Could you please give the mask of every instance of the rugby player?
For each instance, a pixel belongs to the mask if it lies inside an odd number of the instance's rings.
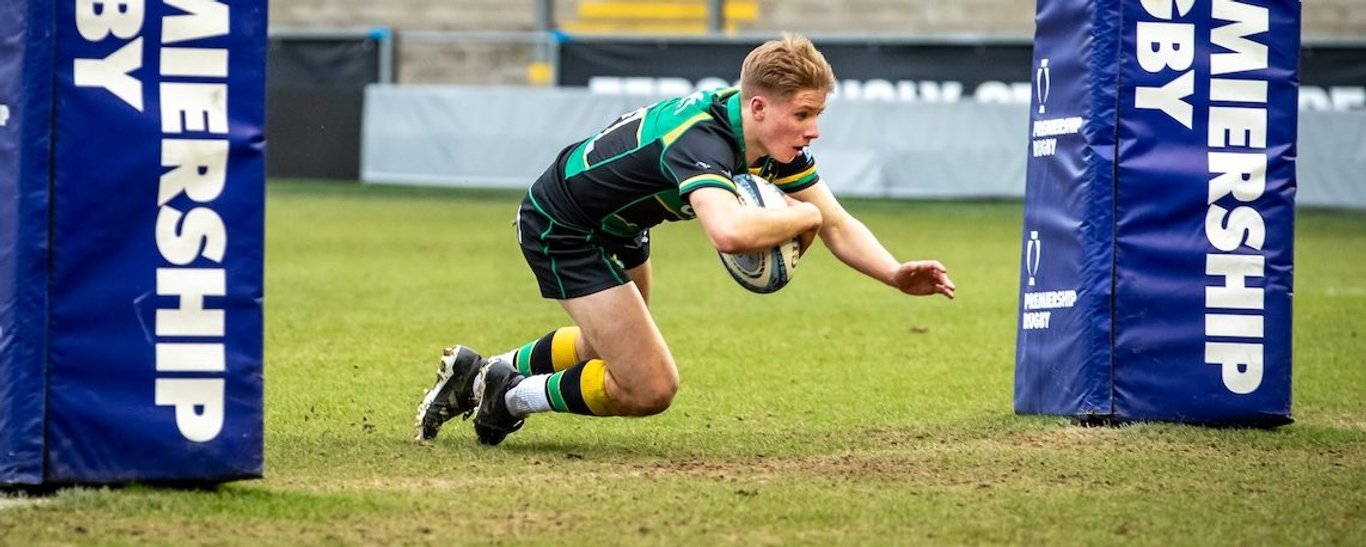
[[[551,411],[596,416],[648,416],[668,409],[679,387],[676,364],[647,307],[651,288],[649,228],[662,222],[698,219],[711,244],[721,253],[752,253],[800,235],[803,252],[817,235],[838,259],[855,270],[910,295],[954,295],[955,287],[940,261],[898,262],[863,224],[845,211],[819,176],[808,147],[819,135],[818,120],[836,83],[831,67],[809,39],[788,33],[751,51],[743,62],[739,87],[697,93],[656,103],[624,115],[593,136],[565,147],[548,170],[533,183],[517,214],[519,244],[545,298],[558,300],[573,322],[519,348],[487,359],[463,345],[445,349],[434,384],[417,408],[417,439],[430,440],[452,417],[474,415],[474,429],[481,444],[496,445],[521,427],[529,414]],[[788,197],[790,207],[771,209],[740,206],[732,176],[748,172],[774,182]]]

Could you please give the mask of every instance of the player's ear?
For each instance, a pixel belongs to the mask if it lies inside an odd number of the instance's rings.
[[[749,99],[750,108],[754,118],[757,121],[762,121],[769,105],[768,98],[761,94],[756,94]]]

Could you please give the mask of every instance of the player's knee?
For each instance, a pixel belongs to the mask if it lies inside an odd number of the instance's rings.
[[[630,391],[624,406],[625,414],[633,416],[647,416],[662,413],[670,407],[679,387],[679,382],[676,374],[660,378],[654,378],[650,381],[642,383]]]
[[[678,384],[676,380],[671,383],[652,390],[641,400],[637,410],[640,416],[645,416],[659,414],[665,411],[670,407],[678,389]]]

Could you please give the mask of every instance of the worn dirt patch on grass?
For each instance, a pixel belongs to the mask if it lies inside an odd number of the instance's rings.
[[[628,461],[597,461],[590,459],[570,459],[527,472],[495,473],[450,474],[436,477],[333,478],[323,482],[302,478],[268,479],[265,485],[304,491],[373,491],[396,492],[425,491],[475,491],[498,488],[536,489],[551,486],[685,480],[717,484],[735,484],[737,492],[748,491],[747,486],[795,479],[833,484],[872,481],[880,483],[909,483],[924,487],[976,487],[1008,481],[1020,468],[1007,466],[970,469],[933,451],[926,452],[890,450],[869,452],[865,451],[815,456],[750,456],[731,458],[688,457],[639,459]]]
[[[409,492],[414,491],[480,491],[486,489],[561,490],[689,481],[712,486],[722,485],[741,496],[772,483],[818,484],[836,488],[865,483],[950,492],[979,489],[1006,488],[1037,492],[1041,489],[1091,487],[1149,490],[1184,477],[1125,480],[1126,474],[1114,468],[1113,461],[1130,461],[1138,454],[1162,459],[1217,464],[1238,453],[1272,456],[1347,468],[1360,467],[1350,462],[1364,453],[1355,446],[1289,447],[1270,437],[1267,443],[1257,435],[1230,438],[1208,430],[1163,426],[1084,427],[1061,425],[1054,427],[988,431],[930,427],[878,427],[817,442],[822,446],[850,446],[847,451],[806,455],[648,455],[585,451],[567,447],[509,454],[507,464],[458,466],[437,475],[311,479],[298,477],[266,481],[271,486],[297,491]]]

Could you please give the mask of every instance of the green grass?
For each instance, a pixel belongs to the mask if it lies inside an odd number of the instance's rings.
[[[268,206],[266,366],[266,478],[202,491],[142,487],[65,490],[37,504],[0,509],[0,544],[348,544],[463,543],[581,544],[1142,544],[1360,544],[1366,533],[1366,323],[1366,214],[1307,210],[1298,214],[1294,381],[1296,424],[1272,431],[1145,424],[1119,428],[1079,428],[1059,418],[1013,416],[1012,391],[1021,208],[1018,202],[883,202],[851,200],[846,204],[899,256],[945,261],[960,288],[957,300],[905,298],[853,273],[821,249],[805,260],[792,286],[772,296],[748,295],[727,277],[694,222],[664,226],[654,231],[655,315],[680,367],[682,389],[668,413],[647,419],[593,419],[557,415],[537,416],[499,448],[479,447],[466,423],[453,422],[433,444],[411,442],[412,411],[428,383],[439,347],[459,342],[490,352],[508,349],[567,322],[557,304],[541,299],[514,243],[512,219],[518,194],[272,181]]]

